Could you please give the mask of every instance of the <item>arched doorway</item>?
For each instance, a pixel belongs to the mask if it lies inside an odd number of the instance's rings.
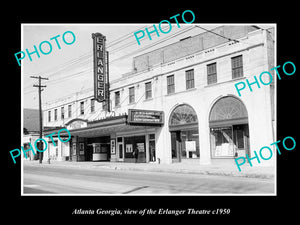
[[[169,119],[169,130],[171,134],[172,161],[176,162],[176,161],[180,162],[184,158],[190,159],[195,158],[200,158],[199,147],[198,122],[197,116],[195,110],[190,106],[186,104],[181,104],[176,107],[172,112]]]
[[[210,112],[209,119],[210,134],[211,152],[211,158],[232,158],[241,156],[245,156],[245,154],[249,154],[249,139],[248,116],[247,110],[242,101],[235,97],[231,96],[227,96],[221,98],[214,103]]]

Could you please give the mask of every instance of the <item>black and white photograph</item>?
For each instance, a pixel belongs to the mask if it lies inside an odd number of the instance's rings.
[[[23,81],[23,150],[26,154],[22,154],[22,194],[27,195],[41,194],[52,195],[204,195],[276,195],[276,145],[270,145],[276,141],[276,117],[275,104],[276,78],[274,74],[276,47],[276,24],[216,24],[172,23],[166,20],[158,25],[152,24],[22,24],[23,49],[27,46],[25,53],[21,52],[18,59],[22,65]],[[41,131],[39,125],[39,107],[41,107]],[[39,151],[34,151],[38,143],[42,143]],[[286,65],[287,70],[293,69],[292,65]]]
[[[186,2],[157,4],[153,2],[114,2],[114,6],[108,6],[102,2],[88,2],[48,3],[47,7],[26,2],[26,6],[5,7],[2,49],[3,49],[2,104],[3,169],[4,219],[11,222],[17,218],[24,223],[59,223],[67,221],[71,223],[113,223],[119,219],[124,223],[145,222],[178,222],[217,223],[214,221],[238,223],[252,219],[256,223],[271,223],[275,220],[297,217],[297,207],[291,205],[298,193],[297,111],[297,53],[298,45],[295,6],[287,2],[267,4],[251,2],[193,2],[194,7]]]

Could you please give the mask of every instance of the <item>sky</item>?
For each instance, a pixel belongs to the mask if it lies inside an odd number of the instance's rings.
[[[29,78],[32,76],[41,76],[49,79],[47,80],[42,80],[42,85],[46,85],[42,93],[42,103],[50,101],[88,89],[93,88],[93,44],[92,33],[99,32],[106,36],[106,45],[109,52],[109,59],[110,81],[117,79],[126,73],[132,71],[132,65],[133,57],[156,49],[178,41],[183,38],[204,32],[204,30],[195,27],[196,24],[181,24],[179,29],[175,22],[172,26],[171,31],[167,34],[160,33],[159,37],[153,32],[151,41],[147,36],[140,40],[141,44],[139,46],[133,33],[139,30],[144,30],[147,26],[149,31],[153,30],[153,24],[22,24],[21,51],[28,49],[29,53],[34,51],[34,45],[38,48],[41,42],[48,41],[52,44],[52,51],[47,55],[42,54],[38,49],[40,56],[38,59],[37,54],[31,54],[32,61],[30,61],[28,55],[21,61],[21,71],[23,86],[23,91],[22,104],[24,108],[33,108],[38,109],[38,88],[32,86],[38,83],[38,79]],[[73,44],[68,45],[63,42],[62,37],[66,31],[72,31],[76,38]],[[213,29],[221,24],[198,24],[208,29]],[[58,35],[60,35],[57,39],[62,49],[58,49],[57,45],[54,40],[49,39]],[[72,36],[67,33],[65,37],[67,42],[72,42]],[[45,52],[49,51],[47,44],[43,44],[42,47]],[[167,24],[161,29],[170,29]]]
[[[34,45],[38,47],[42,41],[49,41],[52,45],[52,52],[47,55],[41,54],[39,59],[36,54],[31,54],[32,60],[31,62],[27,56],[21,61],[22,65],[23,88],[24,92],[23,105],[26,108],[38,108],[38,90],[31,85],[37,84],[37,79],[30,78],[30,76],[40,76],[48,78],[49,80],[43,80],[42,84],[47,86],[42,93],[43,102],[61,97],[92,87],[93,71],[93,50],[92,33],[99,32],[105,35],[107,40],[107,45],[111,42],[132,31],[137,30],[140,26],[123,26],[67,25],[27,25],[23,25],[22,52],[26,49],[30,52],[34,51]],[[70,45],[66,45],[62,40],[62,35],[67,31],[72,31],[76,38],[74,43]],[[58,39],[61,49],[58,49],[55,40],[50,41],[49,39],[58,35],[61,35]],[[116,52],[114,57],[118,57],[119,52]],[[47,43],[44,47],[47,53]],[[123,68],[119,67],[120,73]],[[64,37],[72,37],[68,35]],[[112,45],[112,50],[115,48]]]

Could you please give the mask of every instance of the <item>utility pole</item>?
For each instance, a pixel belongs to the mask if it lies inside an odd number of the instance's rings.
[[[40,76],[30,76],[30,78],[40,79],[39,80],[39,84],[37,85],[33,85],[33,87],[38,87],[39,97],[39,121],[40,121],[39,125],[40,131],[39,138],[42,139],[42,131],[43,127],[42,122],[42,109],[41,96],[41,92],[43,91],[42,87],[46,87],[45,85],[41,85],[41,79],[48,80],[48,78],[44,78]],[[43,157],[43,152],[38,152],[38,154],[39,162],[41,165]],[[41,139],[38,144],[38,148],[39,150],[43,150],[43,143]]]

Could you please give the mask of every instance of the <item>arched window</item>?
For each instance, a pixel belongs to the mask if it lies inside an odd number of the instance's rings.
[[[248,116],[246,108],[242,102],[238,99],[234,97],[230,96],[228,96],[220,99],[214,104],[211,110],[209,118],[210,125],[223,124],[227,123],[228,124],[232,124],[247,123],[248,121]]]
[[[171,114],[169,122],[169,127],[181,125],[193,124],[198,123],[198,121],[196,113],[192,107],[188,105],[184,104],[183,104],[176,107]]]

